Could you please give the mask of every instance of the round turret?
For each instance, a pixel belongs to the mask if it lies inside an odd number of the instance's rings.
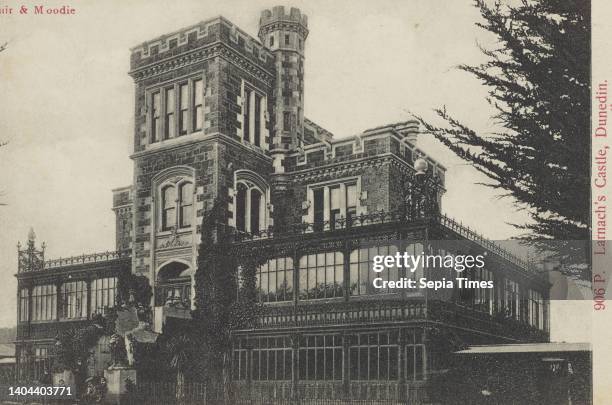
[[[268,10],[264,10],[261,15],[258,35],[263,45],[269,49],[275,56],[276,73],[276,82],[273,94],[273,107],[272,116],[273,122],[271,151],[273,155],[282,155],[303,145],[304,107],[304,57],[305,41],[308,35],[307,22],[307,17],[296,8],[291,8],[288,13],[284,6],[278,6]],[[279,163],[277,163],[278,169],[282,170]],[[282,156],[277,157],[282,160]]]

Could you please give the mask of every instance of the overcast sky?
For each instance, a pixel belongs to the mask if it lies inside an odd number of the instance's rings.
[[[0,54],[0,139],[10,143],[0,149],[0,186],[6,206],[0,208],[0,326],[15,324],[16,308],[16,243],[25,242],[29,226],[33,226],[39,240],[47,241],[47,258],[114,249],[114,221],[111,209],[111,189],[132,183],[132,163],[128,156],[132,152],[133,122],[133,84],[129,75],[129,48],[149,39],[221,14],[255,37],[261,10],[276,4],[296,5],[309,17],[309,35],[306,42],[305,115],[341,138],[359,133],[364,129],[409,118],[408,110],[430,117],[432,109],[446,104],[447,110],[480,131],[492,131],[491,110],[485,99],[486,91],[476,79],[454,67],[462,63],[474,64],[484,60],[476,44],[491,45],[492,37],[473,24],[481,17],[470,1],[417,0],[285,1],[215,1],[102,0],[73,2],[75,16],[0,15],[0,42],[9,41],[7,50]],[[486,180],[431,139],[421,138],[418,145],[447,167],[447,192],[443,199],[443,211],[493,239],[506,239],[519,234],[510,224],[527,220],[508,199],[499,199],[493,191],[473,183]],[[29,2],[2,2],[16,8]],[[44,2],[49,6],[64,3]]]

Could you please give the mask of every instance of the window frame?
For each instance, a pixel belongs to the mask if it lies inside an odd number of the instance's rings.
[[[238,170],[234,172],[234,186],[231,192],[232,199],[229,208],[232,214],[229,220],[229,225],[234,227],[237,231],[247,233],[257,233],[267,230],[268,224],[270,207],[269,203],[270,199],[268,183],[256,173],[246,170]],[[251,202],[253,197],[252,192],[253,188],[257,190],[260,196],[258,229],[253,229],[252,224],[252,207]],[[239,190],[241,187],[245,188],[245,200],[241,201],[241,194]],[[240,214],[237,209],[244,205],[244,219]],[[244,222],[243,229],[239,226]]]
[[[308,185],[307,192],[307,202],[308,210],[305,222],[312,224],[312,231],[318,232],[328,230],[342,229],[352,226],[363,208],[361,204],[361,176],[344,178],[322,183]],[[339,208],[338,216],[334,219],[332,207],[332,189],[339,188],[340,207]],[[355,206],[348,206],[348,187],[355,186]],[[322,200],[323,205],[321,218],[321,211],[317,201],[317,194],[322,191],[323,195]]]
[[[296,268],[298,273],[298,279],[297,292],[299,301],[310,301],[320,299],[325,299],[344,298],[346,287],[346,281],[344,275],[344,252],[339,250],[304,254],[299,257]],[[320,296],[321,292],[321,283],[323,286],[323,296]],[[328,287],[333,280],[332,288]],[[327,294],[330,289],[331,293]]]
[[[246,142],[252,145],[264,149],[268,149],[265,142],[266,134],[266,115],[268,110],[267,105],[267,97],[266,93],[247,81],[243,80],[241,88],[242,108],[241,114],[242,124],[240,134],[242,142]]]
[[[153,86],[146,89],[147,99],[147,138],[150,144],[154,144],[204,130],[205,125],[206,81],[203,73],[180,78]],[[173,92],[172,110],[168,108],[168,90]],[[198,100],[196,92],[197,82],[201,82],[201,100]],[[186,94],[187,100],[183,103],[183,93],[181,93],[183,86],[187,86]],[[159,99],[159,108],[154,108],[156,95]],[[169,115],[173,116],[170,131],[169,124]],[[198,128],[198,115],[202,125]],[[202,102],[197,104],[197,100]]]
[[[191,229],[194,223],[194,212],[196,188],[194,182],[189,178],[181,178],[163,182],[158,187],[159,192],[158,217],[159,219],[158,232],[170,232],[175,229],[179,231]],[[184,204],[183,199],[182,190],[187,184],[191,185],[192,189],[190,194],[191,198],[190,204]],[[175,198],[171,205],[166,205],[165,192],[167,189],[173,189]],[[183,209],[187,207],[191,207],[188,224],[184,224]],[[172,212],[173,220],[173,226],[168,225],[167,216],[168,211]]]
[[[57,318],[57,286],[54,284],[38,284],[40,285],[35,285],[32,291],[32,310],[31,321],[36,322],[46,322],[55,321]]]

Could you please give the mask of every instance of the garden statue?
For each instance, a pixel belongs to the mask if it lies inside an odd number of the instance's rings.
[[[125,344],[124,337],[120,335],[115,333],[110,338],[109,344],[109,348],[111,356],[111,367],[124,367],[128,365],[127,360],[127,356]]]

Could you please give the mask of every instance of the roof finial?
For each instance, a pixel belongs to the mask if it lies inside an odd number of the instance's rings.
[[[33,243],[35,241],[36,235],[33,229],[33,227],[30,227],[28,234],[28,241]]]

